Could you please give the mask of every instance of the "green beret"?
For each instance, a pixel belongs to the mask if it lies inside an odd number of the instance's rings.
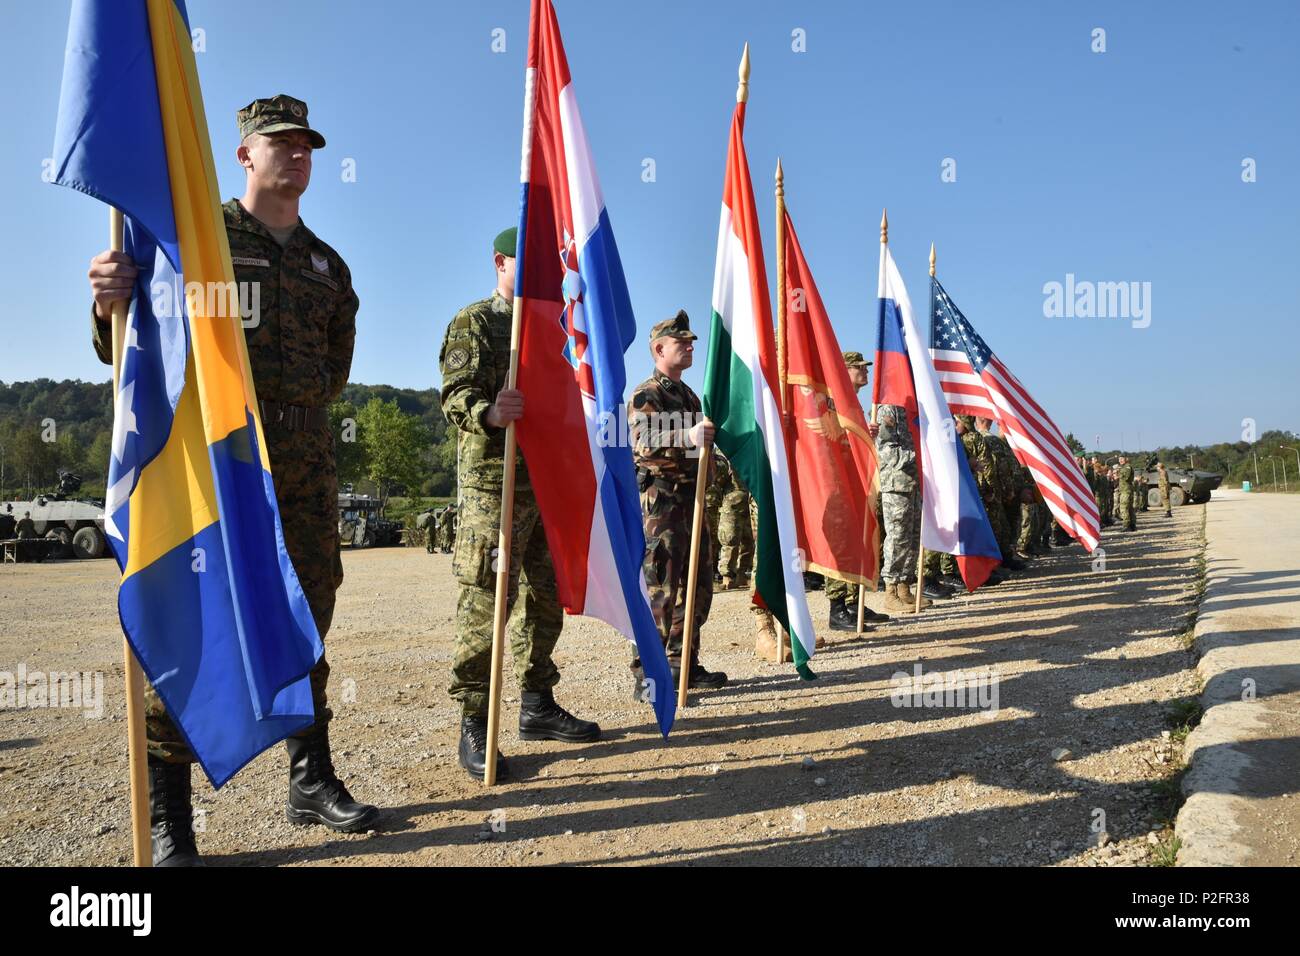
[[[327,145],[324,137],[317,131],[310,128],[307,119],[308,109],[306,103],[283,93],[269,98],[257,99],[237,112],[237,122],[241,138],[256,132],[265,135],[283,131],[300,130],[308,133],[314,148],[319,149]]]
[[[509,258],[515,258],[517,250],[517,227],[511,227],[499,233],[493,241],[493,250]]]
[[[649,340],[652,344],[656,339],[667,336],[685,340],[696,340],[697,336],[690,330],[688,314],[683,310],[679,310],[676,316],[662,321],[653,326],[650,333]]]
[[[873,364],[864,358],[862,353],[855,351],[847,351],[842,353],[844,361],[847,368],[864,367],[869,367]]]

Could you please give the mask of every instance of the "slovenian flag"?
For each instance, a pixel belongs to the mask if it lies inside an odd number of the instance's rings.
[[[118,603],[121,622],[132,649],[214,786],[220,786],[261,751],[315,721],[308,674],[324,649],[285,546],[255,395],[185,8],[179,0],[77,0],[72,9],[54,148],[55,181],[121,208],[126,218],[125,250],[140,267],[126,331],[117,395],[105,510],[105,531],[122,572]],[[187,288],[186,300],[172,303],[162,292]]]
[[[916,323],[910,300],[887,244],[881,242],[876,366],[877,378],[872,400],[879,404],[899,405],[906,409],[916,448],[922,491],[922,547],[953,555],[969,591],[982,585],[1002,558],[976,483],[955,427],[938,377]]]
[[[557,20],[550,0],[532,0],[526,79],[521,176],[522,185],[515,296],[523,309],[517,387],[526,394],[527,412],[515,426],[553,558],[559,599],[568,612],[603,619],[636,645],[659,726],[666,736],[674,719],[676,696],[667,659],[651,611],[643,571],[645,539],[631,447],[617,437],[626,434],[624,353],[636,337],[636,324],[620,260],[578,107]]]
[[[718,237],[708,354],[705,372],[703,410],[716,427],[716,442],[753,496],[758,515],[757,547],[754,579],[758,598],[791,636],[793,661],[802,677],[815,678],[807,663],[814,653],[815,637],[803,583],[804,557],[799,547],[791,483],[791,462],[783,429],[778,388],[777,357],[759,225],[743,139],[746,102],[736,104],[731,126]]]

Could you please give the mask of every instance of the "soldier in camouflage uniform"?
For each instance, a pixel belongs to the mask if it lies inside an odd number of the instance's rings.
[[[1169,491],[1170,485],[1169,479],[1166,467],[1163,462],[1157,462],[1156,468],[1158,472],[1158,489],[1162,505],[1164,512],[1163,516],[1168,518],[1172,516]]]
[[[629,427],[640,490],[646,542],[644,571],[652,609],[675,681],[681,669],[693,517],[700,449],[712,446],[714,426],[703,419],[700,399],[681,379],[682,372],[692,365],[695,335],[690,329],[688,315],[680,310],[675,317],[658,322],[648,337],[656,371],[633,390],[628,407]],[[714,565],[708,531],[698,543],[700,573],[696,582],[692,647],[690,653],[688,686],[716,688],[726,684],[726,674],[708,671],[699,662],[700,633],[711,608],[713,589],[707,569]],[[632,663],[636,697],[641,700],[644,675],[635,648]]]
[[[1144,470],[1137,474],[1135,481],[1134,496],[1134,501],[1136,509],[1141,512],[1146,512],[1149,506],[1148,499],[1148,481],[1146,471]]]
[[[1133,502],[1133,484],[1134,472],[1126,456],[1119,456],[1116,487],[1116,495],[1118,503],[1118,517],[1122,531],[1136,531],[1136,521]]]
[[[343,572],[339,555],[338,502],[334,438],[329,426],[328,405],[339,397],[350,372],[358,304],[347,265],[335,250],[320,240],[299,218],[299,201],[310,180],[312,150],[324,147],[324,137],[308,126],[306,103],[281,95],[252,102],[237,114],[241,143],[235,155],[248,174],[246,193],[222,206],[236,282],[258,290],[259,312],[244,323],[248,355],[260,409],[286,547],[322,638],[327,637]],[[379,817],[377,807],[356,803],[333,771],[328,734],[331,713],[325,692],[330,668],[323,655],[310,674],[316,719],[312,727],[285,741],[290,759],[289,820],[298,823],[319,823],[348,832],[369,829]],[[146,692],[146,735],[148,740],[154,866],[199,864],[191,827],[190,765],[195,758],[154,688]],[[104,252],[91,261],[93,343],[102,362],[112,363],[110,304],[131,294],[138,269],[124,253]]]
[[[729,467],[729,486],[722,502],[719,539],[722,548],[720,558],[724,590],[748,588],[755,557],[755,538],[751,516],[751,498],[738,475]]]
[[[459,509],[454,501],[447,506],[446,525],[444,536],[445,546],[444,553],[454,553],[459,523]]]
[[[888,612],[913,613],[917,599],[910,586],[916,579],[920,513],[918,462],[906,410],[900,406],[882,404],[877,407],[876,420],[869,424],[869,430],[876,443],[881,493],[881,520],[886,534],[882,562],[882,576],[885,582],[885,606]],[[926,607],[930,602],[922,596],[919,606]]]
[[[721,553],[720,534],[720,516],[723,500],[731,485],[730,467],[724,455],[715,448],[713,454],[713,477],[707,486],[705,499],[707,524],[709,530],[711,546],[711,566],[706,570],[711,574],[714,585],[722,585],[723,577],[719,571],[718,562]]]
[[[451,568],[460,586],[449,694],[462,708],[459,764],[473,777],[482,779],[485,773],[491,657],[506,428],[524,416],[524,393],[506,387],[509,369],[517,228],[502,231],[492,243],[497,286],[489,297],[463,308],[450,322],[439,355],[442,409],[448,421],[458,429],[459,512],[442,520],[449,526],[458,519],[463,525],[456,535]],[[600,739],[599,725],[578,719],[555,702],[552,690],[561,677],[551,657],[563,624],[551,556],[524,457],[520,450],[516,459],[511,548],[507,597],[509,646],[521,692],[519,737],[583,743]],[[508,775],[508,763],[497,753],[497,776]]]
[[[979,482],[983,498],[1002,557],[1002,566],[1012,570],[1021,570],[1025,566],[1016,555],[1015,548],[1019,518],[1019,466],[1009,446],[1002,437],[992,433],[990,418],[975,418],[975,430],[986,448],[991,468],[985,472],[985,481]]]

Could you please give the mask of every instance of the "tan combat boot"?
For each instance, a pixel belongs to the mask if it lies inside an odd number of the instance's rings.
[[[756,626],[758,632],[756,636],[755,649],[756,656],[771,663],[777,663],[778,659],[777,644],[777,637],[773,621],[770,615],[756,615]],[[788,662],[792,660],[792,652],[788,644],[783,649],[782,660]]]
[[[899,593],[903,585],[895,582],[885,582],[885,590],[884,605],[887,611],[895,613],[914,613],[914,606],[912,600],[907,600]]]
[[[910,585],[906,582],[900,582],[896,585],[898,595],[901,599],[905,600],[911,610],[917,606],[917,594],[911,590]],[[931,605],[931,600],[921,596],[920,598],[919,607],[923,609]]]

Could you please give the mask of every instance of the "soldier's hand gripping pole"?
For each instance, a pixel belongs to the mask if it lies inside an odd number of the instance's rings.
[[[501,519],[496,556],[496,583],[490,677],[487,734],[485,757],[484,782],[487,787],[496,784],[502,667],[505,627],[508,614],[508,595],[512,548],[513,512],[515,484],[516,440],[515,421],[507,423],[504,442]],[[513,302],[510,358],[506,388],[516,389],[522,312],[522,297],[516,293]]]
[[[149,792],[144,712],[144,676],[128,640],[123,636],[128,748],[128,763],[132,829],[133,862],[136,867],[152,867],[149,808]],[[111,308],[113,391],[115,403],[120,381],[126,317],[129,299],[114,301]],[[122,252],[124,244],[124,223],[122,211],[110,206],[110,250]]]
[[[687,694],[690,677],[695,619],[696,592],[699,570],[699,550],[705,507],[704,501],[707,488],[708,471],[712,456],[712,443],[702,443],[699,447],[699,460],[697,474],[688,566],[688,574],[677,705],[679,711],[687,706]]]

